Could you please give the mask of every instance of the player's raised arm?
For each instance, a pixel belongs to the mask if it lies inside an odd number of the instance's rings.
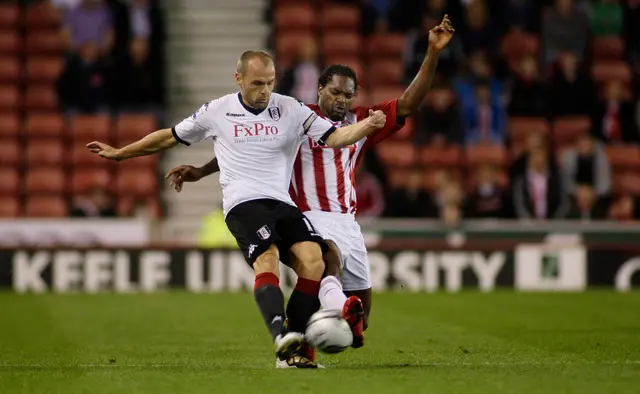
[[[386,122],[386,116],[383,112],[378,110],[377,111],[369,110],[369,117],[355,124],[338,128],[333,131],[326,139],[324,142],[326,146],[334,148],[342,148],[350,145],[358,141],[383,127]]]
[[[170,186],[174,187],[176,192],[180,192],[184,182],[196,182],[203,178],[221,170],[218,163],[218,159],[215,157],[209,162],[201,167],[196,167],[189,165],[181,165],[172,169],[165,175],[165,179],[170,179]]]
[[[440,52],[447,46],[455,32],[447,15],[445,15],[441,24],[432,29],[429,33],[428,42],[428,50],[419,71],[403,94],[398,100],[396,114],[398,118],[405,118],[417,112],[427,93],[432,83],[437,67]]]

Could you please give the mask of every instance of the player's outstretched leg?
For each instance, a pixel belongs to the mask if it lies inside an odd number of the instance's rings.
[[[281,360],[285,360],[290,358],[295,354],[299,352],[304,339],[302,334],[294,332],[285,332],[284,327],[285,318],[284,301],[284,296],[279,286],[278,271],[279,256],[277,248],[273,245],[257,258],[253,265],[256,275],[254,287],[254,297],[266,324],[274,340],[276,356]]]
[[[289,331],[298,332],[304,333],[306,325],[312,314],[318,311],[320,307],[320,302],[318,298],[320,283],[325,267],[322,257],[322,253],[319,245],[314,242],[300,242],[295,244],[291,248],[291,253],[295,256],[297,263],[294,267],[298,276],[297,282],[287,305],[287,314],[289,321]]]

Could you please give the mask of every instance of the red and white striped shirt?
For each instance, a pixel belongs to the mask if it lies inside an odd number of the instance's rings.
[[[319,211],[356,214],[356,198],[355,177],[356,169],[365,151],[402,128],[404,124],[397,124],[396,113],[397,100],[383,102],[371,107],[357,107],[351,110],[342,122],[336,122],[334,126],[339,127],[354,124],[369,116],[369,109],[383,111],[386,116],[386,123],[383,128],[350,146],[341,149],[337,149],[320,146],[310,138],[304,141],[294,163],[292,182],[290,190],[291,197],[302,212],[311,211]],[[317,104],[307,105],[319,115],[324,117]]]

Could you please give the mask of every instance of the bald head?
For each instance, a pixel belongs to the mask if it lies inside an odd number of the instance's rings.
[[[249,63],[255,60],[259,61],[261,65],[266,67],[273,64],[273,58],[266,52],[258,50],[259,51],[250,50],[243,53],[238,61],[237,66],[237,73],[242,75],[246,74],[249,67]]]

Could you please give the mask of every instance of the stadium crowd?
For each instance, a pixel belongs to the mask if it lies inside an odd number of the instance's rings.
[[[393,138],[381,144],[367,156],[366,166],[358,174],[359,216],[437,217],[453,225],[463,218],[602,219],[634,220],[640,218],[640,116],[637,84],[640,73],[640,0],[550,1],[508,0],[384,0],[274,1],[268,16],[274,24],[273,44],[283,73],[279,89],[306,102],[315,102],[316,80],[323,66],[338,62],[346,64],[357,70],[360,88],[356,104],[371,104],[399,96],[417,72],[428,48],[428,32],[447,13],[457,31],[453,41],[440,57],[440,66],[431,92],[418,115]]]

